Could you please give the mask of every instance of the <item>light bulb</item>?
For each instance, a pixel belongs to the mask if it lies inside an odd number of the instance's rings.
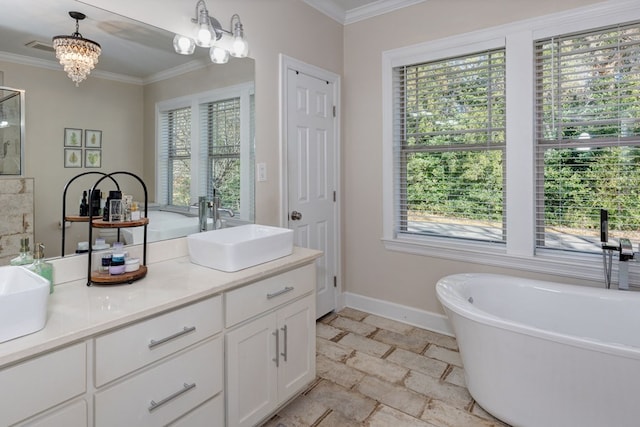
[[[198,22],[198,28],[196,40],[196,44],[201,47],[210,47],[212,43],[212,32],[210,26],[209,16],[207,11],[203,9],[200,12]]]
[[[210,58],[213,63],[219,64],[223,64],[228,62],[229,58],[229,52],[226,50],[222,48],[216,46],[212,46],[210,50]]]
[[[173,41],[173,44],[175,52],[184,55],[190,55],[194,53],[195,48],[195,44],[194,40],[188,37],[176,34]]]
[[[242,58],[247,56],[248,52],[248,44],[244,38],[240,36],[235,36],[232,47],[232,55],[235,57]]]

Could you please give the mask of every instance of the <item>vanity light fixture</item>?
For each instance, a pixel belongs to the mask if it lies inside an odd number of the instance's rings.
[[[195,18],[190,19],[196,25],[191,36],[185,36],[180,34],[176,34],[173,41],[173,45],[176,53],[187,55],[193,54],[196,46],[210,48],[210,58],[212,62],[222,64],[228,62],[230,56],[241,58],[248,56],[248,44],[245,38],[242,24],[239,15],[235,14],[231,17],[230,24],[231,30],[224,30],[218,20],[210,16],[204,0],[198,0],[196,5]]]
[[[98,58],[101,53],[101,46],[97,43],[91,40],[83,38],[79,31],[79,21],[85,19],[86,15],[82,13],[71,11],[69,14],[71,18],[76,20],[76,30],[71,36],[62,35],[53,37],[52,39],[57,58],[63,66],[69,77],[78,86],[80,82],[86,79],[90,72],[98,62]]]

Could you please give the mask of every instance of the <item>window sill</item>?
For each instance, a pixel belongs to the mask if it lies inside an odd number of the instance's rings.
[[[413,238],[403,237],[394,239],[382,239],[385,249],[393,251],[484,265],[525,271],[593,281],[604,283],[602,255],[593,254],[569,253],[549,253],[552,251],[532,256],[520,256],[508,254],[505,246],[487,243],[462,241],[453,242],[449,239],[427,238]],[[629,264],[629,274],[631,285],[635,287],[640,284],[640,256]],[[612,288],[616,286],[617,280],[617,261],[614,256],[612,279]]]

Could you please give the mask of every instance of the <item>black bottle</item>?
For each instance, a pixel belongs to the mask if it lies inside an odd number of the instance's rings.
[[[90,191],[91,204],[90,209],[91,207],[91,215],[95,217],[99,216],[100,215],[100,211],[101,193],[99,189],[94,189],[91,193]]]
[[[102,217],[103,221],[109,221],[109,207],[111,198],[109,197],[107,197],[105,205],[103,209],[103,213]]]
[[[82,216],[88,216],[89,214],[89,206],[87,200],[87,191],[83,191],[83,195],[82,200],[80,204],[79,211],[79,215]]]

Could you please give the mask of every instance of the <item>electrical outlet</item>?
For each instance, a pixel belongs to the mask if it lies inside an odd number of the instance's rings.
[[[258,182],[262,182],[267,181],[267,172],[266,163],[257,163],[257,180]]]

